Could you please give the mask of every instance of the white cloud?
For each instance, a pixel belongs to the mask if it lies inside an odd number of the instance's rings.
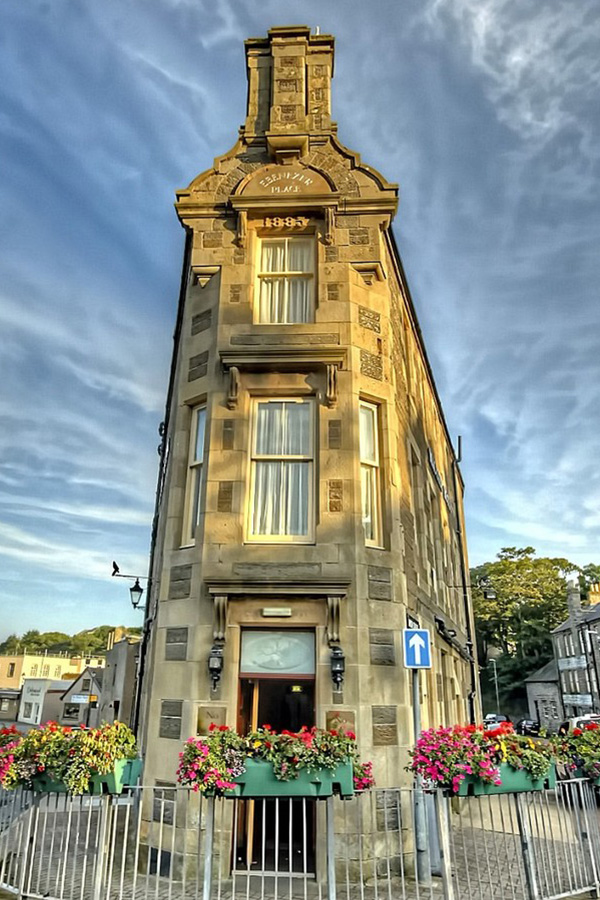
[[[597,49],[600,36],[600,18],[595,0],[556,0],[550,4],[521,0],[431,0],[426,11],[427,21],[447,40],[446,24],[449,20],[457,27],[460,40],[470,53],[471,63],[486,77],[487,89],[502,121],[525,137],[545,140],[571,125],[582,126],[577,117],[580,103],[589,100],[600,88],[600,56]]]
[[[41,538],[28,531],[13,526],[0,523],[0,555],[45,570],[75,577],[98,579],[106,581],[111,558],[106,551],[61,542],[45,537]],[[133,566],[136,571],[144,572],[147,567],[147,557],[128,553],[128,565]]]

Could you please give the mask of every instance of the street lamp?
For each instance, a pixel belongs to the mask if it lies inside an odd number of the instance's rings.
[[[497,663],[494,658],[490,658],[488,665],[493,665],[494,669],[494,678],[496,701],[496,711],[500,712],[499,690],[498,683]]]
[[[122,574],[117,563],[113,561],[112,566],[113,566],[112,577],[121,577],[135,580],[134,584],[130,587],[130,596],[132,605],[135,610],[140,609],[144,610],[146,606],[141,606],[141,601],[144,590],[140,584],[140,579],[148,581],[148,589],[147,594],[149,594],[150,579],[146,576],[141,576],[126,574]]]

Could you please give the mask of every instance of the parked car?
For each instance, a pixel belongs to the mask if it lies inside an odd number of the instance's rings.
[[[483,724],[486,729],[490,729],[501,724],[503,722],[510,722],[509,717],[505,715],[496,713],[489,713],[484,717]]]
[[[587,714],[579,716],[572,717],[564,721],[559,727],[558,734],[567,734],[571,732],[576,728],[580,729],[584,728],[586,724],[594,723],[600,725],[600,715],[594,714]]]
[[[515,725],[515,732],[518,734],[528,736],[539,736],[540,730],[540,723],[534,720],[528,719],[520,719]]]

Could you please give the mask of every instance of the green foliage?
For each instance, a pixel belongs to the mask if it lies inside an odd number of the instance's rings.
[[[25,651],[39,653],[65,653],[79,656],[94,655],[101,655],[106,652],[108,637],[111,632],[115,630],[115,626],[109,625],[103,625],[95,628],[82,631],[73,635],[55,631],[43,632],[36,630],[29,630],[20,637],[15,634],[9,635],[6,640],[0,643],[0,654],[17,654]],[[141,628],[137,627],[123,628],[123,633],[130,635],[141,635]]]
[[[593,583],[600,580],[600,566],[592,564],[580,569],[565,558],[537,557],[533,547],[507,547],[500,550],[496,560],[471,569],[471,579],[480,666],[488,667],[490,651],[496,659],[501,705],[516,706],[525,694],[524,681],[526,677],[553,658],[551,631],[567,618],[566,585],[568,576],[577,571],[584,592]],[[493,687],[487,670],[486,684],[489,697],[493,696]],[[490,596],[491,589],[496,596]]]

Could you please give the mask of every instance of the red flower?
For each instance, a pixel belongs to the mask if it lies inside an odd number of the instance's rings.
[[[269,724],[265,724],[262,726],[263,730],[270,731],[272,731],[273,730],[271,725]]]
[[[591,731],[599,729],[597,728],[599,727],[597,723],[592,722],[590,723],[589,723],[584,726],[586,730]]]
[[[578,728],[574,728],[573,731],[573,736],[579,736],[582,734],[582,730]]]
[[[229,730],[229,727],[226,725],[220,725],[219,727],[219,731],[223,732]]]
[[[356,736],[354,732],[350,731],[346,731],[346,737],[350,739],[351,740],[356,740]]]
[[[215,723],[213,722],[211,722],[209,726],[209,732],[213,732],[217,727]]]

